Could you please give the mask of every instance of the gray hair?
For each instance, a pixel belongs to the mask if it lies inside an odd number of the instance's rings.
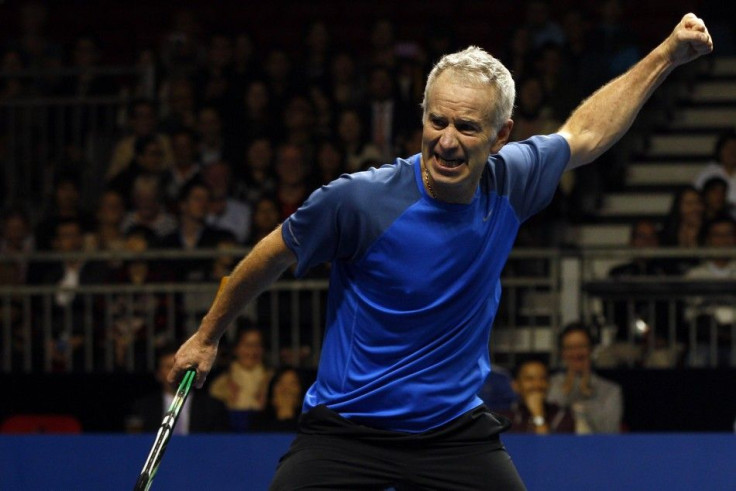
[[[435,64],[428,77],[421,106],[423,111],[423,120],[426,120],[428,95],[432,86],[441,73],[447,70],[452,70],[453,74],[460,76],[463,80],[469,83],[488,86],[493,88],[497,95],[492,115],[493,119],[492,123],[495,131],[499,130],[511,116],[515,99],[515,84],[510,72],[499,60],[477,46],[470,46],[464,50],[444,56]]]

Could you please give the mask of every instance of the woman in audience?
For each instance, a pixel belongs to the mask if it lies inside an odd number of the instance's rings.
[[[702,227],[705,208],[701,194],[695,187],[689,185],[680,189],[675,195],[663,229],[660,244],[665,247],[672,247],[693,248],[698,246]],[[674,258],[667,261],[668,274],[681,275],[698,261],[693,258]]]
[[[250,427],[250,431],[296,432],[298,419],[302,409],[303,386],[299,372],[290,366],[284,366],[275,372],[269,384],[267,392],[266,403],[264,410],[254,416]]]

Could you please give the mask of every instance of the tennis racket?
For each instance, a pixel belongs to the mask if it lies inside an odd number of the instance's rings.
[[[157,433],[156,438],[135,485],[134,491],[145,491],[149,490],[162,459],[180,412],[189,393],[196,374],[196,370],[187,370],[179,386],[172,402],[164,416],[162,423]]]

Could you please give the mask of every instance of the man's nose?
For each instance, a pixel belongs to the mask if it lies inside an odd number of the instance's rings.
[[[458,143],[457,135],[455,130],[453,127],[449,126],[442,130],[442,133],[439,140],[439,144],[442,149],[451,149],[456,147]]]

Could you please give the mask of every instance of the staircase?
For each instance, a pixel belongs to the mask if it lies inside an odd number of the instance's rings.
[[[727,128],[736,126],[736,57],[717,57],[705,58],[692,68],[692,74],[673,88],[672,107],[667,110],[666,116],[654,125],[641,150],[635,153],[627,165],[624,189],[620,191],[606,194],[603,198],[601,207],[595,220],[575,227],[574,234],[576,243],[582,246],[619,246],[628,244],[630,225],[639,217],[648,217],[662,221],[669,210],[675,190],[680,186],[692,183],[698,172],[711,160],[715,143],[720,133]]]

